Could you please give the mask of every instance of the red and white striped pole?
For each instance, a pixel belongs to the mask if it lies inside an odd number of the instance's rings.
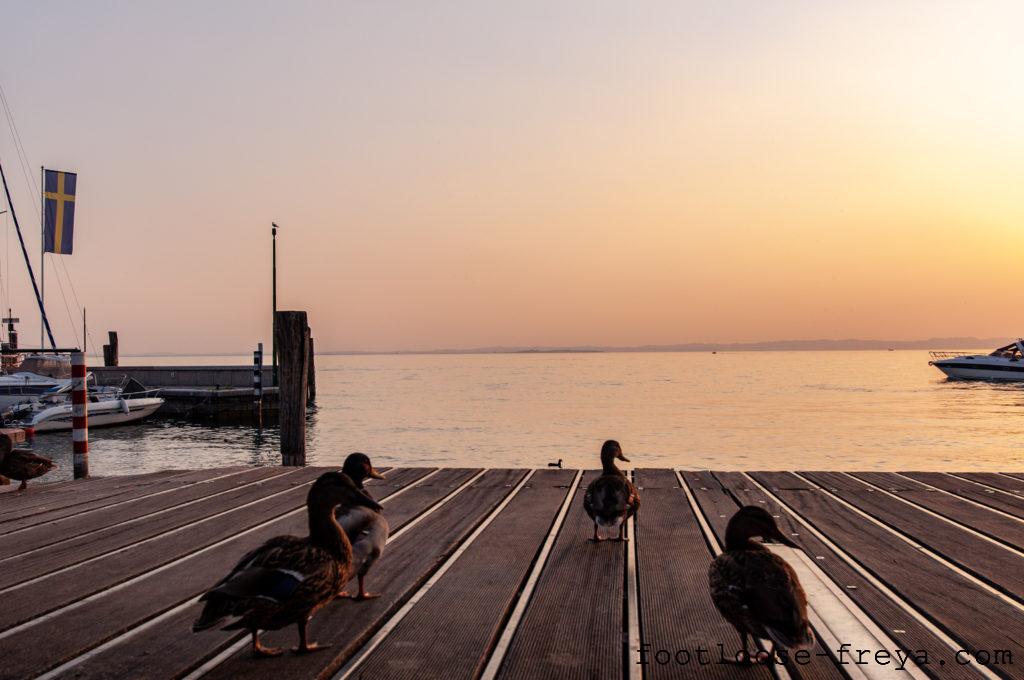
[[[72,394],[73,416],[73,475],[75,479],[88,477],[88,410],[86,357],[83,352],[74,352],[72,356]]]

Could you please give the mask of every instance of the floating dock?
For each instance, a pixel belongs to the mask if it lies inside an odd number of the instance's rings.
[[[178,471],[33,485],[24,493],[0,486],[0,678],[180,678],[296,680],[310,678],[749,678],[1023,678],[1024,667],[1024,474],[976,473],[695,472],[645,468],[633,472],[643,503],[626,542],[590,543],[592,526],[582,509],[582,493],[596,472],[554,469],[393,469],[372,488],[393,528],[385,553],[367,577],[367,588],[383,595],[364,602],[337,600],[318,612],[310,626],[311,638],[330,648],[310,655],[250,659],[248,635],[235,631],[190,632],[200,596],[246,552],[275,534],[306,534],[305,496],[310,483],[327,468],[262,467]],[[763,505],[802,549],[775,548],[797,569],[809,597],[818,646],[803,659],[744,668],[721,661],[739,649],[739,637],[714,609],[708,594],[706,569],[723,544],[726,521],[741,504]],[[297,642],[295,627],[263,635],[268,645],[291,647]]]

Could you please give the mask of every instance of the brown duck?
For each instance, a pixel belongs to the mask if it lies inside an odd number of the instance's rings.
[[[13,443],[9,437],[3,435],[0,439],[0,476],[21,481],[19,490],[25,490],[27,486],[27,480],[37,478],[57,467],[50,459],[39,456],[26,449],[12,449]]]
[[[771,515],[760,506],[744,506],[732,517],[727,525],[725,551],[714,560],[709,569],[709,581],[712,600],[723,617],[736,628],[742,638],[744,662],[749,662],[748,636],[772,640],[778,648],[786,650],[810,649],[815,641],[808,618],[806,596],[792,567],[753,538],[777,541],[791,547],[799,547],[782,534]]]
[[[603,444],[601,452],[602,474],[590,483],[586,490],[584,498],[584,509],[594,523],[594,543],[603,540],[600,529],[608,531],[618,529],[618,537],[614,540],[625,541],[625,522],[636,513],[640,505],[639,496],[635,487],[615,465],[615,459],[630,462],[623,454],[620,444],[612,439]]]
[[[364,580],[369,570],[381,555],[389,535],[389,524],[381,512],[362,506],[339,507],[336,511],[337,520],[345,532],[352,546],[353,557],[351,570],[358,576],[358,591],[352,599],[363,600],[377,597],[380,593],[368,593],[364,586]],[[384,475],[375,470],[368,456],[357,452],[349,455],[344,462],[342,472],[347,475],[364,494],[370,497],[370,493],[364,488],[364,480],[368,478],[377,479],[385,479]]]
[[[203,612],[193,625],[193,632],[209,629],[229,618],[235,619],[223,629],[248,629],[252,637],[253,656],[279,656],[283,650],[263,647],[259,640],[259,630],[276,630],[291,624],[298,625],[299,645],[294,651],[301,653],[314,651],[320,647],[307,641],[307,623],[315,612],[335,598],[351,576],[352,550],[349,540],[333,516],[335,508],[366,507],[379,511],[380,506],[361,492],[347,475],[337,472],[327,472],[315,481],[307,495],[309,537],[279,536],[269,540],[243,557],[231,572],[199,599],[206,603]]]

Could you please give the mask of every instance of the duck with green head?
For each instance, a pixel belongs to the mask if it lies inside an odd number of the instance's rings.
[[[712,600],[723,617],[737,629],[742,639],[742,662],[750,663],[749,636],[773,641],[779,650],[796,650],[813,648],[815,638],[808,619],[806,595],[795,572],[789,564],[753,538],[777,542],[793,548],[799,547],[783,534],[770,513],[758,506],[745,506],[735,513],[727,525],[725,551],[714,560],[709,569],[709,583]]]
[[[283,650],[263,647],[259,640],[259,630],[275,630],[293,624],[298,626],[300,644],[294,651],[304,653],[319,649],[318,645],[307,641],[307,623],[314,613],[337,596],[352,574],[352,548],[348,538],[335,519],[335,508],[365,507],[379,512],[380,506],[360,490],[346,474],[330,471],[320,476],[310,488],[306,499],[309,529],[309,537],[283,536],[272,538],[243,557],[229,573],[200,598],[206,605],[193,626],[193,632],[209,629],[228,619],[233,619],[223,630],[247,629],[251,632],[253,656],[279,656]]]
[[[617,467],[615,461],[631,462],[623,454],[620,444],[612,439],[603,444],[601,451],[602,474],[589,484],[584,495],[584,509],[594,523],[593,542],[600,542],[608,534],[613,534],[617,529],[617,536],[614,540],[625,541],[625,522],[636,513],[640,504],[639,496],[635,487]]]

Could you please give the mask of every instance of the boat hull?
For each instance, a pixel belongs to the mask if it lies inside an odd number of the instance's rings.
[[[1015,365],[1009,364],[988,364],[981,362],[974,362],[966,360],[945,360],[932,362],[932,364],[950,378],[957,380],[976,380],[1010,382],[1024,382],[1024,363]]]
[[[89,404],[88,423],[90,428],[127,424],[139,421],[155,413],[165,401],[159,398],[117,400],[112,403]],[[73,429],[73,420],[72,407],[67,405],[52,408],[37,414],[29,425],[39,432],[67,431]]]

